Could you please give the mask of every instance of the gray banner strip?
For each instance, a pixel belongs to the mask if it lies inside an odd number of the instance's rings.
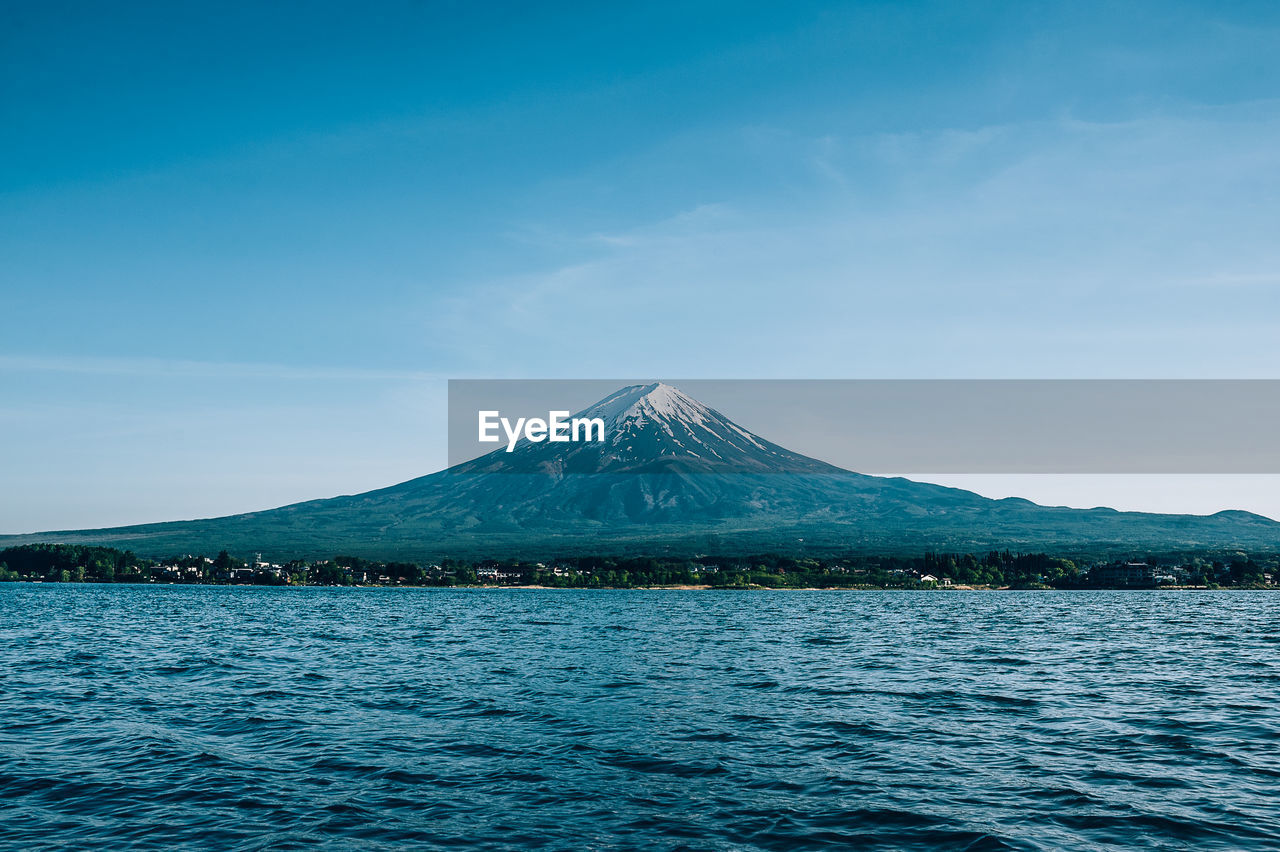
[[[1280,380],[671,380],[662,381],[752,434],[796,453],[862,473],[1182,473],[1247,474],[1280,473]],[[479,412],[496,412],[513,423],[520,418],[545,418],[554,410],[578,413],[625,387],[651,385],[650,380],[454,380],[449,382],[449,458],[451,466],[506,447],[506,442],[479,442]],[[571,451],[576,445],[565,443],[545,449]]]

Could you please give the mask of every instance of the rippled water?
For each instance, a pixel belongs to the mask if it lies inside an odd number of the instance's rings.
[[[690,849],[915,848],[927,849],[1280,848],[1280,595],[1245,592],[920,593],[297,589],[0,584],[0,722],[0,845],[22,848],[140,847],[395,849],[408,847]]]

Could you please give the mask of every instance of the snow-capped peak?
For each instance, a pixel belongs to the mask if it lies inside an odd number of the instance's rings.
[[[498,450],[476,461],[474,469],[563,474],[676,471],[687,472],[831,472],[839,469],[792,452],[759,437],[671,385],[657,382],[625,386],[572,417],[603,420],[603,440],[561,443],[520,439],[513,452]]]
[[[669,426],[672,421],[679,421],[689,425],[703,425],[716,416],[713,411],[674,387],[660,382],[629,386],[621,389],[583,412],[577,416],[603,418],[610,431],[616,431],[619,426],[629,421],[660,421]]]

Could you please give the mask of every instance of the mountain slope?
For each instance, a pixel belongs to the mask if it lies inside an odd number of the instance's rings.
[[[343,552],[380,557],[552,555],[579,552],[737,552],[782,551],[1025,548],[1280,548],[1280,524],[1242,511],[1205,517],[1043,507],[1020,499],[992,500],[960,489],[853,473],[774,445],[666,384],[626,387],[575,416],[600,418],[606,422],[604,442],[563,444],[519,442],[512,453],[501,449],[444,471],[374,491],[223,518],[0,538],[0,544],[41,541],[106,543],[154,556],[181,552],[258,551],[278,557]]]

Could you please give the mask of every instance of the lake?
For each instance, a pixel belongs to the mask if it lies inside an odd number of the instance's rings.
[[[345,589],[22,584],[0,584],[0,844],[7,848],[482,849],[1280,849],[1280,594],[1265,592],[784,592]]]

